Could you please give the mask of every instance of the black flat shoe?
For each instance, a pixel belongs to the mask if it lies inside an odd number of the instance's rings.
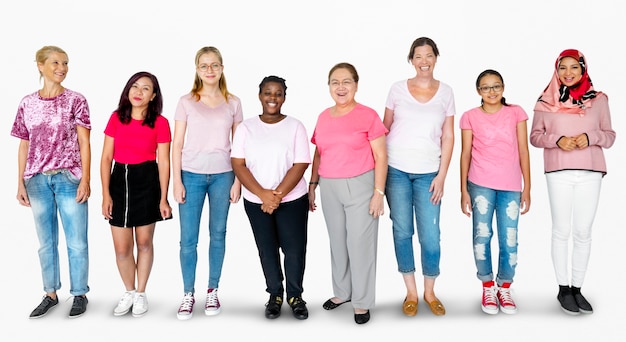
[[[581,313],[589,314],[593,313],[593,309],[591,305],[582,294],[580,290],[580,288],[574,287],[572,287],[572,293],[574,297],[576,303]]]
[[[306,302],[300,297],[292,297],[288,300],[288,304],[290,305],[294,317],[300,320],[303,320],[308,318],[308,310],[306,306]]]
[[[358,324],[363,324],[367,323],[370,319],[370,313],[369,309],[366,313],[360,314],[356,314],[355,312],[354,316],[355,322]]]
[[[266,304],[265,313],[265,317],[269,319],[273,319],[278,318],[281,314],[281,308],[283,300],[281,296],[271,295],[270,296],[269,300]]]
[[[342,305],[342,304],[350,302],[352,300],[347,300],[343,302],[339,303],[335,303],[330,299],[329,299],[323,304],[323,308],[326,310],[332,310]]]
[[[570,287],[568,286],[559,286],[559,292],[557,298],[560,304],[563,311],[568,314],[572,315],[576,315],[580,314],[580,310],[577,304],[574,296]]]

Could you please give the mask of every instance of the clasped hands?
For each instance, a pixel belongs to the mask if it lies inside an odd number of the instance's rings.
[[[261,209],[264,213],[271,214],[276,210],[282,201],[283,195],[281,191],[274,190],[268,189],[264,189],[260,197],[261,201],[262,199]]]
[[[588,136],[584,133],[579,135],[571,137],[564,136],[560,138],[557,142],[557,146],[563,150],[567,151],[571,151],[577,148],[579,149],[583,149],[589,146]]]

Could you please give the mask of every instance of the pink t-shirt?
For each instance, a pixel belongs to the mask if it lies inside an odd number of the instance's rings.
[[[195,100],[191,94],[180,97],[175,113],[174,120],[187,122],[185,141],[182,151],[182,170],[202,174],[215,174],[233,170],[230,159],[231,143],[231,135],[233,124],[243,121],[243,115],[240,99],[231,94],[228,102],[224,102],[216,107],[211,107],[201,102]]]
[[[110,117],[104,132],[108,136],[114,138],[114,153],[113,158],[116,162],[124,164],[139,164],[148,161],[152,161],[156,160],[157,154],[157,147],[159,143],[166,143],[171,142],[171,133],[168,120],[162,115],[157,115],[154,130],[147,125],[142,125],[143,120],[139,120],[131,119],[128,124],[122,124],[116,112],[114,112]]]
[[[384,135],[388,132],[375,110],[358,103],[353,110],[343,116],[331,117],[329,107],[319,115],[312,137],[311,142],[316,145],[320,156],[320,161],[318,172],[321,177],[330,178],[349,178],[357,176],[374,169],[375,163],[371,148],[370,141]]]
[[[272,124],[263,123],[257,115],[245,120],[238,126],[233,140],[231,157],[245,159],[246,166],[260,185],[265,189],[275,189],[281,183],[289,169],[296,163],[311,163],[309,143],[305,127],[300,121],[292,117],[287,116],[279,122]],[[288,202],[299,198],[308,192],[308,186],[303,176],[293,190],[283,197],[282,202]],[[242,192],[245,199],[253,203],[262,204],[261,200],[244,186]]]
[[[459,125],[462,130],[472,130],[472,138],[471,159],[468,174],[468,180],[475,184],[492,189],[507,191],[522,191],[522,178],[517,133],[517,123],[528,120],[526,112],[518,105],[502,106],[498,112],[491,114],[486,114],[478,107],[465,112],[460,119]]]
[[[81,126],[91,130],[90,115],[88,104],[84,96],[77,92],[65,88],[64,92],[52,98],[41,98],[38,92],[27,95],[20,102],[11,132],[12,136],[29,141],[24,179],[28,179],[38,173],[65,168],[77,178],[82,178],[82,167],[76,126]]]

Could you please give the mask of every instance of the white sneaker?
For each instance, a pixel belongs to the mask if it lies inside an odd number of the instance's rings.
[[[140,317],[144,315],[148,310],[148,303],[147,298],[145,292],[136,292],[135,296],[134,297],[132,309],[132,313],[133,317]]]
[[[127,314],[132,306],[133,306],[133,299],[135,295],[135,290],[131,290],[133,291],[126,291],[121,298],[118,303],[114,310],[113,314],[116,316],[121,316]]]
[[[191,292],[187,292],[189,293],[185,293],[177,313],[177,318],[180,320],[187,320],[191,318],[192,318],[193,312],[193,308],[195,301],[194,294]]]
[[[212,315],[216,315],[220,313],[221,307],[218,297],[217,292],[218,294],[218,289],[216,288],[209,288],[207,292],[207,294],[205,306],[205,314],[210,316]]]

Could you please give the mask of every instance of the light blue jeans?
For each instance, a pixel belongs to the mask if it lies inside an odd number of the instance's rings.
[[[477,278],[483,282],[493,280],[491,248],[491,240],[493,235],[492,222],[495,214],[497,229],[499,251],[498,268],[496,282],[499,286],[505,283],[513,283],[517,262],[518,232],[518,223],[520,207],[521,192],[513,191],[495,190],[468,182],[468,191],[470,195],[472,206],[473,228],[473,247],[475,263],[477,268]]]
[[[77,190],[80,179],[76,178],[69,171],[65,170],[53,175],[46,175],[39,173],[28,179],[25,183],[33,214],[40,247],[38,251],[40,261],[43,283],[43,288],[46,293],[55,292],[61,288],[59,257],[58,247],[59,239],[59,217],[60,217],[66,241],[69,265],[70,285],[70,293],[74,296],[84,295],[89,291],[88,280],[89,265],[88,246],[88,202],[76,203],[76,196]]]
[[[216,174],[199,174],[186,171],[182,171],[182,182],[186,190],[185,203],[179,204],[180,226],[180,260],[183,279],[184,293],[190,292],[195,293],[195,283],[197,260],[197,247],[199,236],[200,223],[205,199],[208,195],[209,213],[209,246],[208,250],[209,272],[208,288],[218,288],[221,275],[225,252],[225,245],[227,220],[230,204],[230,190],[234,181],[234,175],[232,171]]]
[[[437,173],[419,174],[406,173],[390,166],[388,169],[386,185],[386,196],[389,207],[392,225],[395,251],[399,273],[415,273],[414,249],[412,237],[417,226],[417,233],[421,251],[422,273],[424,277],[435,278],[440,274],[440,229],[439,222],[441,202],[435,206],[430,200],[431,194],[429,188]]]

